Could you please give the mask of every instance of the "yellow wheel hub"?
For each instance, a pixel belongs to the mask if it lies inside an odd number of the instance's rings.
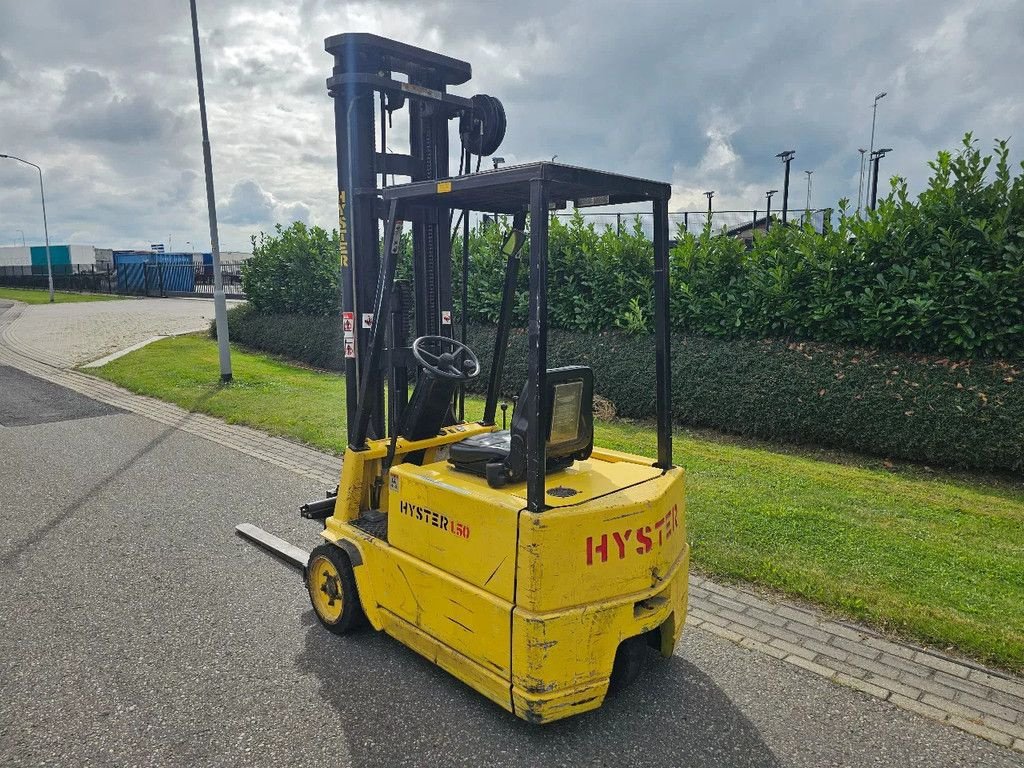
[[[336,623],[340,618],[344,608],[344,599],[340,574],[335,566],[327,557],[319,556],[309,566],[309,590],[314,608],[321,618],[328,623]]]

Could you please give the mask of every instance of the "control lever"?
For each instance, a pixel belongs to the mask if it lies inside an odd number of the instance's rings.
[[[502,412],[502,428],[503,430],[507,429],[506,413],[508,408],[508,402],[502,401],[499,406]]]

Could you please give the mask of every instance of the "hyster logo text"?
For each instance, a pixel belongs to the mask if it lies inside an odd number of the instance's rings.
[[[595,560],[603,563],[608,561],[610,555],[622,561],[631,552],[641,556],[651,552],[655,545],[660,546],[671,537],[679,526],[677,505],[673,505],[669,511],[652,525],[648,525],[620,530],[602,534],[598,537],[588,536],[586,542],[586,561],[588,566],[594,564]]]
[[[450,520],[447,516],[420,506],[401,500],[400,505],[401,513],[415,519],[464,539],[468,539],[470,535],[470,530],[468,525],[454,520]]]

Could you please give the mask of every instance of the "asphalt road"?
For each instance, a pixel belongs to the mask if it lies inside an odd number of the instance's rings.
[[[597,712],[541,728],[519,721],[395,642],[370,630],[339,639],[317,626],[297,573],[233,535],[236,522],[251,521],[309,549],[317,542],[316,525],[298,519],[297,504],[321,496],[324,489],[281,469],[141,417],[120,412],[0,366],[0,756],[0,765],[280,765],[663,766],[1007,766],[1024,764],[1019,755],[695,630],[686,632],[677,656],[666,662],[653,658],[640,682]]]

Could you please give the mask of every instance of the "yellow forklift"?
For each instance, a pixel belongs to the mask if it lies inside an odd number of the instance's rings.
[[[473,158],[493,154],[504,134],[504,112],[498,100],[484,94],[467,99],[446,91],[471,77],[468,63],[375,36],[349,33],[325,41],[336,62],[328,86],[336,114],[349,441],[336,494],[302,507],[303,517],[322,521],[324,542],[304,559],[305,580],[316,617],[338,635],[366,623],[402,642],[510,712],[531,722],[545,723],[600,707],[608,691],[632,680],[650,646],[669,657],[680,636],[686,612],[688,559],[682,468],[672,465],[668,285],[668,184],[547,162],[470,173]],[[593,371],[583,366],[547,368],[547,264],[549,215],[569,203],[584,206],[648,203],[653,207],[654,285],[658,454],[656,460],[593,445]],[[502,251],[506,261],[504,293],[488,369],[483,419],[465,421],[465,388],[485,367],[452,323],[452,211],[462,211],[461,319],[467,317],[468,219],[474,210],[510,224]],[[529,266],[528,373],[508,424],[495,424],[521,261]],[[389,115],[409,102],[409,155],[387,153]],[[412,281],[396,280],[403,223],[412,223]],[[448,168],[448,120],[459,119],[462,173],[451,178]],[[394,174],[409,177],[409,183],[387,185]]]

